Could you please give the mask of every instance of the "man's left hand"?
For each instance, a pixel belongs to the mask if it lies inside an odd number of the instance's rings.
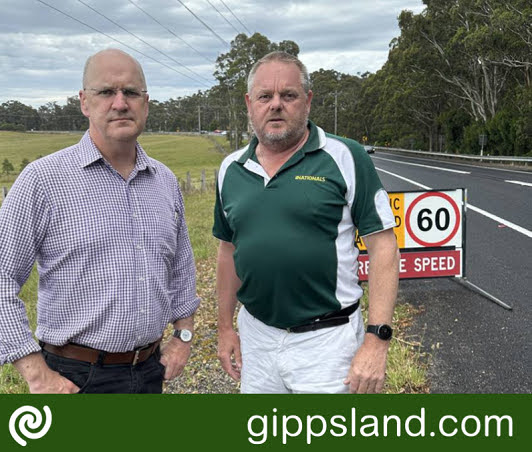
[[[186,364],[191,353],[191,343],[186,343],[177,338],[173,337],[161,348],[161,357],[160,361],[165,367],[164,380],[172,380],[181,374]]]
[[[370,334],[366,334],[366,338],[353,358],[347,378],[344,380],[344,384],[349,385],[349,392],[361,394],[368,393],[380,393],[384,386],[387,354],[389,343],[378,338]]]

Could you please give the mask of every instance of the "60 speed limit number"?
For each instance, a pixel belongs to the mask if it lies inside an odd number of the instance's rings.
[[[404,194],[404,223],[405,231],[404,244],[405,248],[434,247],[450,246],[461,247],[462,241],[462,217],[461,213],[462,197],[462,190],[446,191],[431,191],[422,193],[408,192]]]

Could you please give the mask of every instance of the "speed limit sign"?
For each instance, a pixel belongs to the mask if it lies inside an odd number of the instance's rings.
[[[405,247],[409,248],[422,247],[436,247],[451,246],[460,247],[462,242],[461,213],[462,196],[459,190],[449,191],[432,191],[421,193],[405,193],[405,205],[407,206],[405,216]]]
[[[395,218],[396,225],[394,231],[401,254],[399,269],[399,278],[404,279],[443,277],[463,277],[465,273],[465,236],[463,226],[465,219],[465,207],[466,191],[462,188],[456,189],[420,191],[394,192],[389,192],[390,207]],[[361,282],[368,279],[370,266],[366,248],[362,236],[355,236],[355,244],[360,252],[357,276]]]

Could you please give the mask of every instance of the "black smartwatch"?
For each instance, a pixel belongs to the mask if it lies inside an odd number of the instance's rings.
[[[186,329],[178,330],[180,329],[175,329],[173,333],[173,336],[177,338],[186,343],[190,342],[192,340],[193,334],[190,330]]]
[[[366,331],[367,333],[371,333],[376,335],[382,340],[388,341],[392,338],[393,330],[389,325],[385,324],[381,324],[377,325],[368,325]]]

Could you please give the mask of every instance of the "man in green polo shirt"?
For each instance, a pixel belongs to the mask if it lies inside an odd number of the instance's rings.
[[[397,293],[399,256],[393,229],[395,222],[388,200],[371,160],[361,145],[354,141],[327,134],[308,119],[312,97],[307,69],[298,59],[284,52],[272,52],[257,62],[249,74],[246,104],[255,135],[248,146],[228,156],[220,166],[213,233],[220,240],[217,273],[217,290],[219,301],[219,335],[218,354],[224,369],[234,379],[241,379],[241,391],[245,393],[378,393],[383,389],[387,354],[392,331],[390,326]],[[365,333],[358,302],[363,292],[358,283],[357,272],[358,251],[354,245],[356,229],[364,239],[370,257],[368,329]],[[238,314],[238,335],[233,328],[233,317],[239,300],[243,305]]]

